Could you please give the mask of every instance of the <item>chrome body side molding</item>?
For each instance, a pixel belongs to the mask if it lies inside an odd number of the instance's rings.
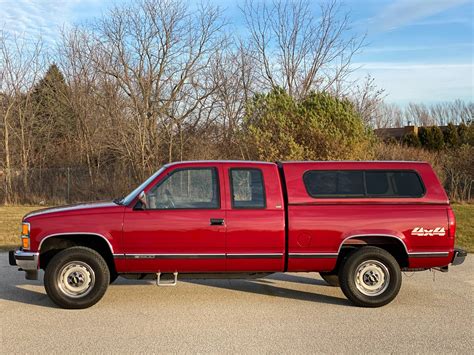
[[[299,253],[289,253],[289,257],[292,258],[318,258],[316,259],[336,258],[338,257],[338,253],[306,253],[300,252],[302,253],[297,252]]]
[[[224,258],[235,259],[269,259],[279,258],[283,257],[283,253],[227,253],[229,254],[221,253],[214,254],[208,253],[201,254],[181,253],[172,253],[150,254],[125,254],[113,254],[114,258],[119,259],[220,259]]]

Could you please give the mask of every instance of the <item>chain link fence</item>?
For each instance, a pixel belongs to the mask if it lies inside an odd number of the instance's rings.
[[[87,168],[79,167],[66,167],[62,168],[54,168],[12,169],[8,172],[0,169],[0,201],[9,204],[30,204],[51,205],[109,199],[125,195],[140,183],[133,179],[130,172],[122,170],[104,169],[91,173]]]

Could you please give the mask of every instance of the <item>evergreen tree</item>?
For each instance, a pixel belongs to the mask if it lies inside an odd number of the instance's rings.
[[[395,145],[400,142],[394,137],[388,137],[385,141],[386,144],[391,145]]]
[[[460,145],[464,144],[468,144],[469,145],[474,146],[474,122],[470,122],[467,124],[463,122],[458,127],[459,143]]]
[[[446,130],[444,132],[444,139],[445,145],[449,148],[455,148],[459,146],[459,138],[457,129],[455,125],[451,123],[450,122],[447,126]]]
[[[462,144],[467,144],[468,136],[468,127],[463,121],[458,127],[457,131],[458,131],[459,142],[462,146]]]
[[[469,146],[474,146],[474,121],[472,121],[468,124],[467,129],[467,135],[466,144],[471,145]]]
[[[75,125],[74,115],[71,108],[68,103],[69,89],[62,73],[56,65],[52,64],[48,69],[43,78],[33,87],[32,97],[36,110],[36,122],[37,126],[35,129],[36,134],[44,137],[44,146],[36,147],[48,152],[49,157],[45,159],[53,165],[61,165],[68,164],[66,154],[72,150],[64,149],[64,145],[68,144],[74,139]]]
[[[294,99],[281,89],[275,89],[267,94],[257,94],[247,109],[244,128],[244,135],[248,141],[248,146],[255,148],[251,158],[266,160],[314,160],[353,159],[368,158],[370,153],[373,140],[373,135],[364,124],[360,116],[348,100],[340,100],[326,93],[313,93],[300,101]]]
[[[419,138],[418,135],[413,132],[412,132],[405,134],[402,139],[403,144],[407,146],[412,147],[418,148],[421,147],[421,143]]]
[[[440,127],[438,126],[433,126],[429,129],[431,129],[431,141],[429,145],[428,144],[428,149],[435,151],[443,150],[444,146],[444,138],[443,133]]]
[[[419,127],[418,134],[421,146],[425,148],[428,148],[431,143],[432,139],[432,132],[430,128],[428,127]]]

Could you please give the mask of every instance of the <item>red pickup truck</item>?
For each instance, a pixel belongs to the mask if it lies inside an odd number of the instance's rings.
[[[260,277],[277,272],[318,272],[331,285],[340,287],[348,299],[358,306],[377,307],[391,302],[398,294],[401,284],[401,271],[419,271],[434,268],[447,272],[449,263],[455,265],[463,262],[467,253],[455,247],[455,218],[446,194],[429,164],[422,162],[291,162],[275,163],[240,161],[198,161],[173,163],[164,166],[126,197],[109,202],[85,204],[39,210],[25,216],[22,223],[22,247],[10,253],[10,263],[25,271],[27,279],[37,279],[38,269],[45,269],[44,282],[48,296],[58,305],[65,308],[85,308],[99,302],[109,285],[119,276],[137,278],[154,277],[158,285],[175,285],[179,274],[185,277]]]

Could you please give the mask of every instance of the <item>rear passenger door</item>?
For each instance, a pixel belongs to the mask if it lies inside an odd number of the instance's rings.
[[[277,166],[273,164],[261,164],[229,163],[224,165],[224,173],[226,184],[227,207],[226,216],[227,235],[226,250],[226,268],[228,272],[275,271],[282,271],[284,267],[285,235],[285,227],[284,208],[281,188]]]

